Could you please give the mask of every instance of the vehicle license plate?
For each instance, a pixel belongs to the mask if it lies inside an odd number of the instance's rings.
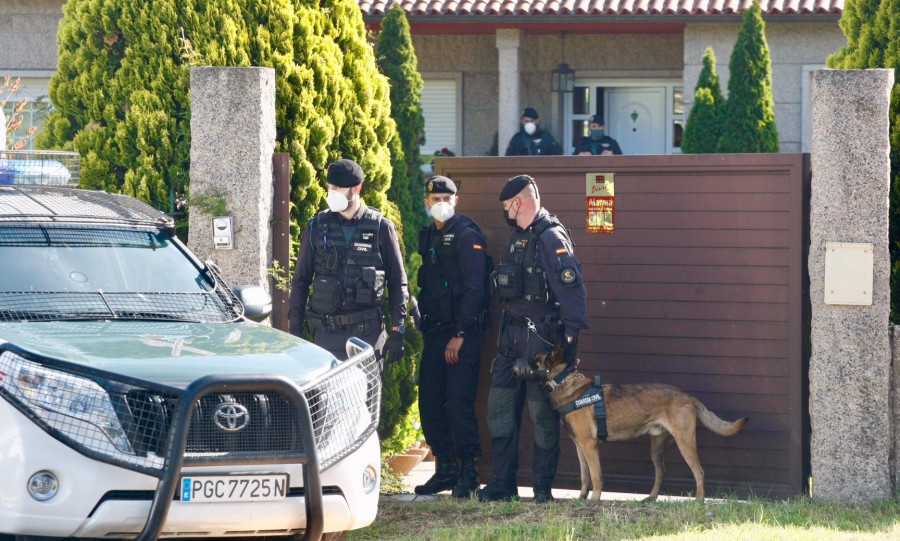
[[[188,503],[230,502],[275,501],[285,499],[288,491],[288,474],[272,474],[268,475],[234,475],[181,477],[181,501]]]

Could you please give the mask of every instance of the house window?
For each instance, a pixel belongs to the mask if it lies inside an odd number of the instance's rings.
[[[420,101],[425,121],[425,142],[421,147],[421,153],[423,157],[433,156],[435,151],[447,148],[455,154],[460,155],[458,136],[458,82],[454,79],[425,79]]]
[[[38,78],[21,78],[19,90],[9,97],[8,92],[14,80],[5,88],[0,89],[0,102],[7,100],[2,109],[8,124],[14,116],[22,116],[21,126],[7,136],[6,142],[7,148],[11,148],[17,141],[25,140],[26,144],[22,149],[34,149],[34,142],[37,132],[27,136],[30,127],[36,126],[39,131],[42,127],[49,113],[49,101],[47,97],[47,89],[50,79]],[[22,111],[14,115],[15,106],[27,97],[27,103]],[[2,85],[2,78],[0,78],[0,85]]]

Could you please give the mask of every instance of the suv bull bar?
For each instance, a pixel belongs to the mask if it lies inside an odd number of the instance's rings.
[[[290,538],[299,541],[318,541],[322,538],[324,527],[324,506],[318,454],[310,406],[304,391],[313,388],[336,373],[346,369],[374,355],[373,347],[354,337],[347,341],[347,354],[356,353],[336,367],[301,387],[292,381],[280,376],[211,375],[200,378],[189,385],[178,402],[166,446],[166,465],[155,492],[147,522],[135,541],[154,541],[159,538],[177,489],[179,476],[184,465],[195,466],[299,463],[303,465],[304,497],[306,512],[306,526],[302,535],[298,533]],[[256,457],[245,454],[235,457],[226,455],[200,458],[184,456],[192,412],[196,403],[208,393],[231,391],[236,391],[269,390],[282,392],[294,405],[299,431],[304,443],[300,452],[260,454]]]

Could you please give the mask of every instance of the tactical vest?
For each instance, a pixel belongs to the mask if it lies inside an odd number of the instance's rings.
[[[506,301],[514,312],[516,305],[538,305],[551,304],[555,301],[547,279],[540,252],[540,235],[550,227],[563,227],[555,216],[545,215],[536,223],[524,231],[518,228],[514,231],[495,273],[494,286],[496,296]]]
[[[418,281],[421,291],[418,297],[420,310],[424,319],[424,327],[434,327],[454,323],[458,314],[458,304],[463,294],[462,275],[458,258],[455,251],[457,239],[467,228],[474,228],[480,232],[479,226],[466,216],[460,215],[449,229],[438,230],[426,226],[420,230],[418,250],[423,262],[418,272]]]
[[[325,211],[319,213],[313,223],[314,230],[311,236],[315,248],[313,290],[309,301],[311,312],[322,315],[354,312],[380,306],[384,297],[385,283],[384,263],[380,252],[379,237],[381,213],[368,207],[357,223],[351,239],[346,239],[337,213]]]

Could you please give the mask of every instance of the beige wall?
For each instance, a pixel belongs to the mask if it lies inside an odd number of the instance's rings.
[[[456,36],[415,34],[413,38],[420,71],[426,79],[455,77],[461,83],[463,146],[464,155],[484,155],[490,147],[498,122],[498,57],[495,35]],[[682,35],[655,35],[650,37],[637,35],[567,35],[565,39],[565,60],[576,72],[577,77],[611,77],[635,79],[679,78],[683,70]],[[550,73],[562,59],[562,42],[558,34],[544,35],[525,34],[520,54],[521,106],[533,106],[539,111],[541,124],[560,140],[561,113],[557,95],[551,92]],[[500,141],[499,152],[503,154],[507,141]]]
[[[705,47],[712,46],[716,54],[723,92],[727,95],[728,63],[740,24],[687,24],[683,35],[567,35],[565,39],[565,59],[581,78],[623,78],[631,80],[684,78],[686,112],[690,109]],[[462,152],[466,155],[484,155],[491,146],[498,120],[498,58],[495,35],[417,35],[413,36],[420,70],[425,77],[455,78],[460,86],[460,121]],[[824,66],[827,56],[843,47],[845,40],[838,23],[817,24],[799,23],[767,23],[766,35],[773,64],[773,91],[776,109],[776,122],[783,152],[807,151],[809,124],[808,76],[811,70]],[[27,77],[46,77],[55,71],[57,62],[56,35],[64,0],[0,0],[0,74]],[[542,124],[561,140],[562,114],[558,96],[550,92],[550,72],[562,59],[562,42],[558,34],[526,34],[520,54],[521,84],[521,106],[533,106],[540,112]],[[500,141],[499,152],[504,152],[506,141]]]
[[[808,136],[804,139],[804,133],[809,133],[809,103],[808,78],[811,70],[825,67],[826,57],[838,50],[847,42],[837,22],[817,24],[803,23],[767,23],[765,29],[772,65],[776,122],[782,152],[793,152],[808,151]],[[727,98],[727,87],[729,76],[728,64],[741,24],[687,24],[684,35],[684,77],[686,112],[691,110],[693,95],[702,65],[702,57],[707,46],[711,46],[715,54],[723,93]]]
[[[62,17],[62,6],[65,0],[1,0],[0,5],[0,76],[7,75],[26,77],[31,76],[46,76],[48,71],[55,71],[57,64],[57,51],[56,38],[59,22]]]

